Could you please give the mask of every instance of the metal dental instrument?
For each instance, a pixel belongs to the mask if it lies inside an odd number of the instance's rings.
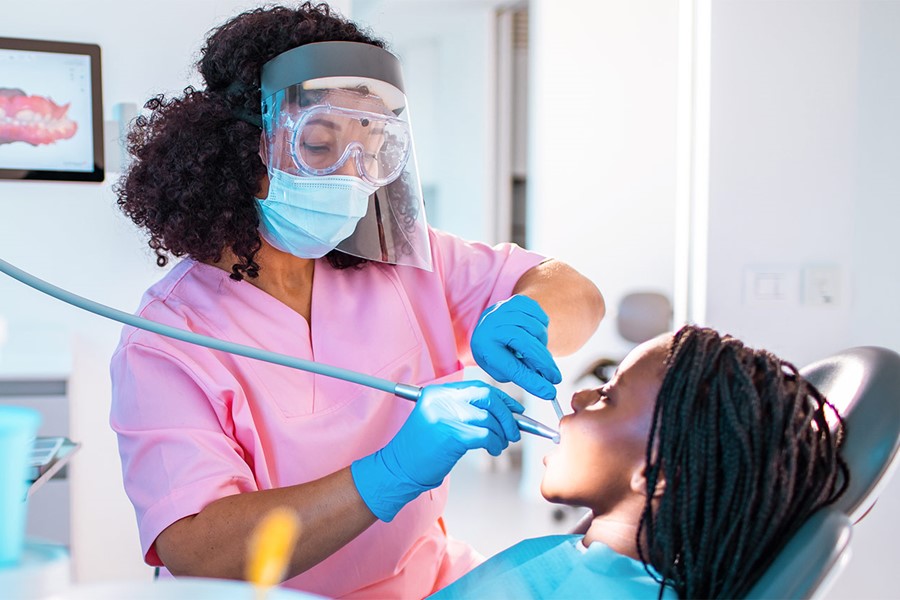
[[[346,369],[226,341],[155,322],[99,303],[77,295],[38,278],[0,259],[0,271],[28,286],[81,309],[118,322],[193,344],[342,380],[387,392],[408,400],[417,401],[423,388],[395,382]],[[558,442],[559,436],[556,431],[526,416],[512,413],[520,430]]]
[[[513,418],[516,422],[519,429],[528,433],[549,439],[555,443],[559,444],[559,433],[555,430],[531,418],[521,414],[513,413]],[[393,393],[402,398],[415,402],[420,398],[423,388],[416,386],[405,384],[397,384]]]
[[[556,413],[558,419],[560,420],[563,418],[564,414],[558,402],[557,397],[554,396],[550,401]]]
[[[564,414],[559,404],[556,395],[550,400],[559,421],[563,418]],[[516,358],[520,360],[524,358],[522,354],[517,351],[512,352]],[[558,433],[556,433],[555,439],[546,435],[543,436],[554,441],[554,443],[559,443],[558,437]],[[536,435],[542,435],[541,433]]]

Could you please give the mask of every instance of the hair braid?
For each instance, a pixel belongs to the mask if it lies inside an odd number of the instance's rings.
[[[845,489],[850,475],[838,451],[843,435],[843,424],[836,410],[793,366],[770,353],[745,347],[740,341],[705,328],[686,326],[676,333],[666,360],[667,369],[653,414],[647,448],[647,497],[637,534],[640,558],[660,574],[662,583],[672,586],[681,598],[736,597],[746,593],[788,539],[816,509],[835,500]],[[655,501],[653,492],[661,479],[665,481],[664,493]],[[829,426],[826,410],[834,414],[833,431]]]

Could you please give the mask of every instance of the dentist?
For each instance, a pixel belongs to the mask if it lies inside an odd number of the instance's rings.
[[[448,536],[441,517],[447,494],[446,476],[468,449],[483,448],[495,456],[520,437],[512,415],[523,407],[501,391],[482,382],[459,382],[462,367],[476,362],[498,381],[512,381],[538,397],[552,399],[561,376],[550,353],[571,354],[594,332],[605,310],[598,288],[570,267],[507,243],[491,247],[428,228],[416,165],[410,118],[399,63],[380,41],[322,5],[249,10],[210,32],[198,64],[206,89],[187,88],[180,97],[150,99],[129,136],[130,168],[117,185],[118,205],[148,236],[161,267],[173,256],[183,258],[145,293],[137,313],[155,321],[244,344],[427,387],[416,405],[372,389],[192,345],[126,326],[111,362],[113,389],[111,425],[117,433],[126,490],[135,508],[145,561],[176,575],[242,578],[249,535],[264,513],[278,505],[295,511],[301,522],[300,540],[290,562],[285,586],[333,597],[423,597],[447,585],[480,562],[477,552]],[[465,115],[448,115],[448,126],[465,126]]]

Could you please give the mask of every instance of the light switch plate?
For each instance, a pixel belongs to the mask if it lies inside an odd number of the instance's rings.
[[[753,266],[744,268],[744,284],[743,295],[744,303],[749,306],[789,306],[797,303],[797,294],[798,278],[796,268],[790,268],[783,266]]]

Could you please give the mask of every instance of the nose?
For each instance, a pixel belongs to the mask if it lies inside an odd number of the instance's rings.
[[[576,392],[573,396],[571,403],[572,409],[576,412],[585,408],[594,402],[599,398],[600,394],[598,389],[585,389]]]
[[[348,147],[349,151],[345,154],[346,158],[343,163],[333,174],[337,175],[352,176],[362,178],[363,174],[361,171],[361,158],[364,153],[364,149],[359,142],[351,142]]]
[[[335,175],[339,175],[359,177],[362,175],[359,171],[357,167],[357,163],[354,159],[355,157],[351,156],[343,163],[334,173]]]

